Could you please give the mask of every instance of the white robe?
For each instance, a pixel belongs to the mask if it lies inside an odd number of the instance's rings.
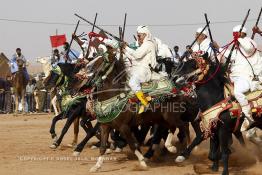
[[[207,51],[210,57],[211,56],[212,50],[212,48],[210,46],[211,40],[208,38],[207,38],[200,43],[200,45],[197,41],[192,47],[192,51],[194,52],[198,52],[202,55],[206,53]]]
[[[254,76],[253,74],[252,67],[256,76],[257,75],[262,72],[262,59],[256,49],[257,47],[256,43],[250,38],[248,37],[244,37],[246,38],[240,38],[238,39],[239,43],[239,46],[234,49],[232,53],[231,60],[230,75],[229,75],[232,82],[234,82],[234,93],[236,98],[242,107],[248,104],[248,102],[246,98],[245,93],[249,91],[253,91],[258,88],[258,83],[253,81]],[[223,56],[228,57],[231,49],[232,48],[228,48]]]
[[[147,40],[143,42],[143,43],[138,49],[134,50],[128,47],[124,48],[127,55],[131,55],[132,57],[135,61],[134,64],[132,61],[132,66],[130,69],[130,74],[131,76],[129,81],[129,85],[132,90],[132,91],[136,92],[140,90],[141,90],[141,83],[150,81],[152,75],[150,67],[155,68],[156,64],[157,64],[156,59],[156,47],[155,43],[151,40]]]

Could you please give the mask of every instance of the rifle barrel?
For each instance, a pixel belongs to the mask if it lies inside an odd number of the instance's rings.
[[[120,38],[119,38],[111,33],[98,26],[93,23],[82,17],[77,14],[74,15],[77,16],[77,17],[91,25],[92,25],[96,28],[103,31],[105,33],[112,37],[118,41],[121,41]]]
[[[71,46],[73,41],[73,37],[72,37],[69,44],[69,47],[66,53],[66,57],[68,57],[69,59],[68,55],[70,51]],[[79,25],[80,21],[79,19],[78,21],[73,34],[75,35]]]
[[[256,21],[255,26],[257,27],[258,24],[261,16],[262,11],[262,7],[261,7],[258,17]],[[252,39],[254,39],[255,33],[253,31],[251,38]]]
[[[91,38],[90,37],[88,44],[87,52],[85,56],[85,58],[88,58],[90,51],[89,53],[90,47]],[[96,25],[97,15],[99,14],[96,13],[94,21],[92,28],[92,32],[94,32],[95,25],[94,27],[95,23]]]

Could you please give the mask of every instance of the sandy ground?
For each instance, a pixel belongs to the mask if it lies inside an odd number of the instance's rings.
[[[72,149],[66,145],[71,142],[73,131],[71,127],[58,150],[51,150],[49,147],[52,141],[48,131],[51,122],[52,116],[48,115],[35,115],[14,117],[11,115],[0,115],[0,136],[1,140],[0,153],[0,175],[49,175],[53,174],[58,175],[85,175],[90,174],[89,170],[94,163],[100,151],[90,149],[90,143],[86,147],[80,157],[76,158],[72,156]],[[156,156],[148,163],[149,168],[145,170],[140,169],[137,161],[128,148],[125,148],[122,153],[113,153],[107,156],[107,160],[104,164],[103,168],[96,174],[117,175],[129,174],[136,175],[155,175],[159,174],[166,175],[183,175],[212,174],[207,168],[212,164],[207,158],[207,154],[208,142],[204,141],[197,150],[195,150],[189,160],[181,164],[176,164],[174,160],[176,155],[169,154],[161,155],[159,151]],[[254,147],[251,143],[248,143],[248,149],[241,148],[237,142],[234,145],[234,151],[230,159],[230,170],[232,175],[262,175],[262,163],[257,161],[254,155],[262,156]],[[65,121],[58,123],[57,130],[58,134]],[[83,138],[84,134],[81,128],[79,138]],[[90,142],[96,142],[95,137]],[[145,152],[145,147],[141,149]]]

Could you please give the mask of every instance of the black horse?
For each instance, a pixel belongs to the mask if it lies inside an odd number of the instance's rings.
[[[71,105],[70,105],[68,109],[63,111],[58,115],[53,118],[50,130],[51,137],[54,139],[54,142],[50,147],[54,149],[58,147],[61,143],[64,136],[73,122],[76,121],[77,125],[79,120],[81,118],[80,124],[87,134],[83,141],[78,144],[76,148],[76,150],[80,150],[82,151],[86,143],[91,137],[95,135],[98,127],[98,125],[97,125],[93,128],[91,121],[94,120],[90,113],[86,112],[86,107],[87,97],[83,97],[77,100],[76,101],[76,102]],[[65,80],[65,76],[69,77],[68,82],[67,91],[72,94],[73,89],[70,88],[74,86],[72,85],[77,81],[74,77],[74,73],[78,72],[79,68],[76,68],[76,66],[72,64],[58,64],[59,68],[61,69],[61,73],[58,73],[52,70],[49,75],[45,80],[44,82],[47,87],[61,86],[63,85]],[[60,120],[64,119],[67,118],[66,124],[63,128],[61,133],[58,139],[56,139],[57,136],[55,131],[55,127],[56,123]]]
[[[176,80],[177,84],[186,84],[190,82],[194,82],[196,86],[195,90],[197,95],[198,104],[201,111],[205,111],[221,101],[224,100],[224,86],[227,81],[225,77],[225,72],[227,69],[217,61],[213,63],[205,54],[199,59],[194,59],[187,62],[184,65],[180,70],[181,77]],[[220,157],[222,160],[224,168],[222,174],[223,175],[229,175],[228,166],[228,162],[230,151],[229,147],[232,143],[232,134],[236,130],[235,134],[242,137],[240,130],[241,123],[243,122],[243,118],[241,118],[239,127],[235,129],[237,120],[236,117],[232,119],[228,110],[226,110],[220,114],[219,119],[220,119],[217,123],[217,127],[213,130],[213,134],[210,140],[210,146],[209,159],[213,161],[212,170],[214,171],[218,171]],[[258,122],[253,126],[257,126]],[[207,70],[207,66],[209,66]],[[202,76],[202,78],[199,77]]]

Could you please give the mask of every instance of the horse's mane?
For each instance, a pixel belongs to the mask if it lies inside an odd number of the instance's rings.
[[[104,80],[102,84],[103,84],[101,88],[98,89],[98,91],[97,96],[98,100],[105,100],[120,94],[120,93],[126,91],[124,90],[126,85],[127,75],[125,71],[125,65],[123,59],[116,60],[116,58],[115,57],[112,63],[111,61],[111,65],[114,64],[114,66],[111,73],[108,76],[106,80]],[[109,59],[110,61],[110,58]]]

